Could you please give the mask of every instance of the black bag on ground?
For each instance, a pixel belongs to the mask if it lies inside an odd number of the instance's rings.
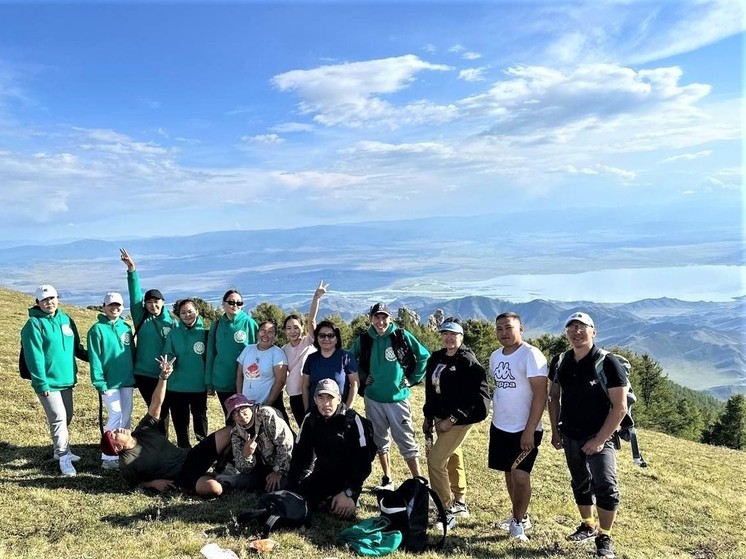
[[[263,537],[267,538],[273,529],[283,527],[298,527],[306,524],[308,520],[308,507],[304,498],[296,493],[284,489],[260,495],[257,505],[257,508],[237,516],[237,523],[242,526],[255,521],[263,523]]]
[[[377,492],[381,516],[388,518],[391,523],[390,529],[401,531],[403,538],[401,548],[411,552],[422,552],[428,549],[441,549],[444,545],[447,532],[447,525],[446,514],[442,503],[436,493],[428,485],[428,481],[424,478],[419,476],[404,481],[396,490],[382,490]],[[431,499],[437,509],[438,519],[443,527],[443,532],[437,544],[428,546],[427,530],[430,520],[430,503]]]

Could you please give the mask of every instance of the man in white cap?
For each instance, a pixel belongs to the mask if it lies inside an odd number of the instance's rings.
[[[371,462],[376,452],[370,422],[343,404],[338,384],[334,379],[322,379],[317,383],[314,397],[315,407],[305,416],[294,446],[289,475],[289,488],[304,496],[311,510],[329,499],[331,513],[343,518],[354,517],[363,484],[371,472]]]
[[[594,321],[585,312],[575,312],[565,320],[566,336],[572,348],[554,360],[550,376],[552,381],[550,390],[549,415],[552,427],[552,445],[557,449],[564,449],[566,460],[571,477],[571,486],[581,518],[580,526],[566,539],[578,543],[595,538],[597,557],[614,558],[611,533],[620,499],[616,469],[616,432],[627,411],[627,393],[626,378],[622,365],[611,353],[601,358],[604,373],[607,380],[608,396],[597,379],[596,363],[599,359],[599,349],[593,344],[596,333]],[[593,520],[594,502],[599,522]]]
[[[77,461],[81,458],[70,451],[68,427],[73,417],[73,390],[77,377],[77,366],[75,358],[88,362],[88,353],[81,343],[77,328],[73,320],[59,308],[58,293],[52,285],[45,284],[38,287],[35,293],[35,305],[28,310],[29,318],[21,332],[22,358],[30,374],[31,385],[43,408],[48,422],[54,448],[53,457],[59,461],[61,474],[68,477],[75,476],[76,472],[72,462]]]

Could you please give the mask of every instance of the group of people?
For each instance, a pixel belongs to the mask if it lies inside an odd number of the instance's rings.
[[[67,428],[73,415],[72,390],[76,381],[76,358],[89,362],[92,382],[108,412],[101,448],[103,469],[118,469],[128,482],[160,491],[176,488],[203,496],[219,496],[227,486],[263,491],[287,488],[302,494],[313,508],[327,502],[334,515],[353,517],[375,455],[383,471],[379,489],[394,488],[390,454],[392,438],[412,476],[421,476],[420,452],[410,399],[410,387],[425,381],[424,424],[428,480],[447,510],[446,523],[453,530],[459,517],[469,516],[463,445],[473,427],[487,418],[493,401],[487,466],[503,473],[512,511],[500,525],[516,541],[527,541],[532,522],[528,514],[532,471],[543,436],[542,415],[548,404],[552,447],[564,450],[581,522],[567,540],[579,542],[595,539],[598,557],[614,557],[610,535],[619,501],[615,456],[615,434],[626,412],[626,378],[620,364],[611,353],[602,358],[608,391],[596,381],[595,325],[589,315],[578,311],[566,319],[565,330],[571,349],[549,367],[541,351],[523,340],[524,327],[518,314],[508,312],[497,315],[495,326],[500,348],[491,353],[487,370],[464,343],[464,327],[457,318],[447,317],[439,326],[442,348],[431,354],[413,334],[398,327],[387,304],[376,303],[369,309],[370,327],[345,350],[339,330],[331,321],[316,322],[320,300],[328,288],[322,281],[314,292],[307,318],[292,313],[282,324],[288,341],[282,348],[275,345],[277,325],[269,321],[258,324],[244,309],[241,294],[232,288],[222,297],[223,314],[206,330],[194,299],[181,299],[175,321],[166,310],[162,293],[154,289],[142,293],[134,260],[123,248],[120,257],[126,266],[133,328],[120,317],[125,304],[120,293],[106,293],[97,322],[90,328],[84,349],[74,323],[59,307],[58,292],[50,285],[40,286],[22,333],[22,348],[33,386],[46,415],[62,476],[76,475]],[[217,395],[226,417],[226,426],[208,434],[207,397]],[[131,420],[135,387],[147,405],[148,412],[132,431]],[[290,410],[299,430],[295,436],[282,397],[288,392]],[[176,434],[176,445],[168,439],[169,414]],[[190,446],[190,416],[197,445]],[[361,398],[365,416],[355,411]],[[495,379],[491,396],[487,375]]]

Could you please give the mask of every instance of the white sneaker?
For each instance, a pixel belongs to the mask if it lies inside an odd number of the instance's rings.
[[[78,462],[81,458],[77,455],[71,452],[68,452],[68,456],[71,456],[70,460],[73,462]],[[59,455],[57,451],[55,451],[53,456],[54,460],[59,461],[61,455]]]
[[[456,517],[447,512],[446,515],[446,523],[447,531],[453,530],[456,526],[457,522]],[[435,523],[434,528],[436,531],[443,532],[443,522],[439,521]]]
[[[105,470],[115,470],[119,469],[119,460],[117,459],[115,460],[102,460],[101,467]]]
[[[513,519],[512,515],[502,520],[498,525],[499,529],[509,533],[510,530],[510,524]],[[532,528],[532,523],[530,517],[526,514],[521,522],[523,527],[524,531],[526,531]]]
[[[459,501],[454,500],[451,507],[450,507],[449,511],[453,516],[458,517],[470,517],[470,512],[465,502]]]
[[[77,473],[72,463],[72,459],[69,453],[61,456],[59,462],[60,469],[62,476],[69,477],[74,477]]]
[[[522,522],[518,521],[512,518],[509,529],[510,538],[515,541],[525,542],[528,541],[528,537],[526,536]]]

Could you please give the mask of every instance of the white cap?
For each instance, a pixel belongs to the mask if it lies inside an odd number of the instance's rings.
[[[113,303],[117,303],[124,307],[124,302],[122,296],[117,292],[108,292],[105,296],[103,301],[103,305],[106,306]]]
[[[41,301],[47,298],[58,297],[58,294],[55,288],[52,285],[46,284],[38,287],[35,292],[35,297],[37,301]]]
[[[570,323],[574,321],[578,321],[585,325],[590,327],[595,328],[594,322],[588,314],[581,312],[576,312],[571,315],[566,319],[565,324],[566,328]]]

